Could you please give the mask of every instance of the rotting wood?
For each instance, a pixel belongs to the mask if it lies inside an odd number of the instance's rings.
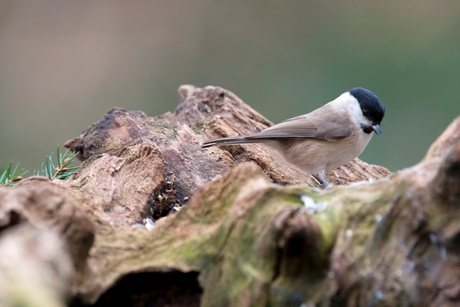
[[[213,137],[252,133],[265,128],[271,124],[230,92],[218,87],[197,88],[187,85],[180,88],[181,102],[175,112],[149,118],[141,112],[115,108],[78,137],[67,142],[68,147],[80,151],[84,164],[77,174],[60,185],[62,202],[79,208],[79,214],[94,225],[95,240],[88,255],[81,256],[86,266],[76,266],[78,277],[73,284],[74,306],[92,304],[97,301],[99,307],[116,302],[162,302],[171,306],[188,300],[192,306],[283,306],[302,305],[353,306],[360,305],[393,306],[456,306],[460,299],[459,200],[460,196],[460,118],[456,119],[431,147],[422,163],[390,175],[386,168],[370,165],[356,159],[328,178],[337,186],[326,190],[316,189],[311,177],[282,162],[272,152],[260,145],[234,146],[203,150],[197,146],[200,141]],[[26,197],[20,200],[22,208],[28,208],[18,219],[14,213],[9,215],[11,223],[3,223],[5,230],[21,223],[30,210],[37,212],[45,205]],[[31,178],[15,187],[0,189],[0,193],[19,193],[20,189],[55,186],[59,181],[52,182]],[[153,231],[130,227],[148,217],[158,219]],[[159,292],[144,286],[151,281],[154,286],[163,277],[166,281],[162,297]],[[346,184],[372,178],[360,184]],[[10,198],[1,198],[3,207]],[[168,214],[175,206],[179,212]],[[56,229],[65,234],[67,227]],[[133,281],[140,282],[139,287],[133,287]]]

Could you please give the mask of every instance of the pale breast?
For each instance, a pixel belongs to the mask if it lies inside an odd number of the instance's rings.
[[[372,134],[357,133],[346,139],[340,140],[334,142],[317,140],[304,138],[293,139],[284,141],[276,144],[266,144],[278,151],[285,160],[302,170],[309,173],[316,174],[324,172],[328,173],[333,170],[357,157],[362,153],[372,137]]]

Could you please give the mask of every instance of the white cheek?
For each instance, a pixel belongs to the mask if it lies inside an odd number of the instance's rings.
[[[349,104],[348,111],[350,115],[351,120],[355,123],[360,126],[364,125],[365,126],[371,126],[372,122],[363,115],[362,112],[361,108],[359,104],[353,96],[352,98],[353,102]]]
[[[352,118],[356,118],[363,117],[361,109],[359,105],[359,103],[351,103],[349,106],[349,112],[352,117]]]

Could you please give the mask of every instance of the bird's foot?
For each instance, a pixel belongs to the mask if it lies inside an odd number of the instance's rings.
[[[324,175],[320,175],[316,174],[318,175],[312,175],[312,177],[320,186],[320,187],[324,189],[330,187],[331,185],[326,179]]]

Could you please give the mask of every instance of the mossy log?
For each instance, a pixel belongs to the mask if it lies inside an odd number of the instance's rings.
[[[386,169],[356,159],[327,177],[335,186],[322,191],[311,176],[292,167],[262,145],[231,146],[202,149],[197,144],[207,138],[258,132],[272,124],[230,92],[218,87],[197,88],[187,85],[179,89],[181,101],[175,112],[150,118],[141,112],[115,108],[76,138],[68,141],[65,145],[78,153],[84,162],[80,171],[65,182],[29,178],[12,188],[0,188],[0,246],[8,237],[9,229],[27,223],[59,233],[68,246],[68,258],[72,261],[73,277],[71,286],[56,289],[56,301],[65,304],[63,297],[70,291],[71,305],[180,306],[376,306],[457,306],[460,300],[460,209],[460,118],[456,119],[430,148],[425,158],[417,165],[392,174]],[[138,225],[148,219],[156,220],[152,231]]]

